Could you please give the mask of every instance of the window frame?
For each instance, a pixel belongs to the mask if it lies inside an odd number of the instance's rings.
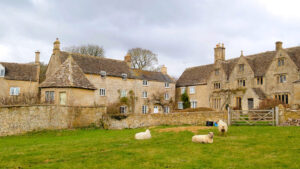
[[[169,83],[170,82],[165,82],[165,88],[170,88]]]
[[[165,93],[164,96],[164,98],[165,100],[169,100],[170,98],[169,93]]]
[[[120,114],[126,114],[127,112],[127,106],[123,105],[124,106],[120,106]]]
[[[122,73],[121,76],[122,76],[122,80],[127,80],[128,75],[126,73]]]
[[[221,89],[221,83],[219,82],[214,82],[214,88],[215,90],[220,89]]]
[[[168,106],[164,106],[164,113],[167,113],[165,114],[170,113],[170,107]]]
[[[19,96],[20,94],[20,87],[10,87],[10,96]]]
[[[142,84],[143,82],[143,86],[148,86],[148,80],[143,80]]]
[[[196,100],[192,100],[191,103],[191,108],[194,108],[192,109],[197,108],[197,101]]]
[[[183,102],[181,101],[177,103],[177,106],[179,110],[182,110],[183,108]],[[180,105],[180,106],[179,107],[179,105]]]
[[[220,69],[218,68],[219,69],[215,69],[215,76],[218,76],[220,73]]]
[[[146,105],[142,105],[142,114],[147,114],[148,112],[148,106]]]
[[[238,79],[238,87],[246,87],[246,79]]]
[[[105,78],[107,74],[106,71],[100,71],[100,76],[103,78]]]
[[[238,71],[239,69],[239,72],[244,72],[245,68],[245,64],[240,64],[238,65],[239,67]]]
[[[126,97],[127,97],[127,91],[124,89],[123,88],[120,92],[120,96],[121,98]]]
[[[142,98],[148,98],[148,92],[147,91],[143,91],[142,94]]]
[[[106,89],[104,88],[100,88],[99,93],[100,96],[106,96]]]
[[[191,94],[195,94],[196,93],[195,90],[195,86],[190,86],[189,89],[189,93]],[[191,89],[192,89],[192,90],[191,91]],[[193,92],[192,93],[192,91],[193,91]]]
[[[281,67],[285,65],[285,58],[278,58],[277,65],[279,67]]]
[[[48,103],[54,103],[55,99],[55,91],[45,91],[45,102]],[[52,92],[52,96],[51,94]]]
[[[186,87],[180,87],[181,93],[182,94],[184,94],[186,91]]]

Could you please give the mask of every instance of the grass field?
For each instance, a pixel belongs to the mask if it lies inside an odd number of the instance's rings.
[[[168,126],[163,126],[151,129],[153,138],[149,140],[138,141],[133,139],[136,132],[144,131],[144,129],[111,130],[87,129],[37,132],[19,136],[0,137],[0,168],[104,168],[132,168],[136,169],[157,168],[261,168],[300,168],[300,127],[245,126],[235,127],[231,127],[227,137],[215,136],[213,144],[196,144],[191,142],[191,138],[194,134],[188,131],[176,132],[157,132],[161,128],[165,128]],[[210,129],[198,130],[198,134],[205,134],[209,131],[217,131],[215,127]]]

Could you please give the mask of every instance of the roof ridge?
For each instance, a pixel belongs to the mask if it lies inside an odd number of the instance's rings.
[[[66,52],[65,53],[73,55],[73,54],[78,55],[82,57],[88,57],[98,59],[102,60],[100,59],[103,59],[110,60],[120,62],[124,62],[126,61],[115,59],[103,57],[99,57],[86,54],[77,53],[64,51],[60,51],[62,52]]]
[[[0,62],[1,65],[1,63],[8,64],[13,64],[26,65],[33,65],[33,66],[37,64],[33,63],[23,63],[9,62]]]

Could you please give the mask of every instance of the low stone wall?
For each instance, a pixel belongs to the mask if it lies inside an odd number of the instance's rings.
[[[283,107],[284,106],[279,106],[278,110],[279,112],[279,125],[288,126],[300,126],[300,110],[288,110]]]
[[[227,122],[227,112],[204,111],[200,111],[202,112],[182,112],[178,113],[160,114],[130,114],[125,117],[122,119],[118,119],[113,116],[107,114],[103,116],[103,121],[108,129],[114,129],[133,128],[146,127],[150,126],[165,125],[182,125],[186,124],[197,125],[205,125],[206,121],[216,121],[220,119],[221,119]]]
[[[52,129],[64,129],[78,127],[86,127],[92,125],[98,126],[102,124],[101,122],[102,116],[106,111],[106,107],[72,107],[64,106],[42,105],[37,106],[16,106],[0,107],[0,136],[20,134],[25,132],[37,130]]]

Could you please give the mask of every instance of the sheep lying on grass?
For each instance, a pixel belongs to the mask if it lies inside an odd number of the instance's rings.
[[[148,129],[144,132],[136,133],[135,135],[135,139],[139,140],[146,139],[150,139],[151,138],[151,134],[149,129]]]
[[[192,137],[192,142],[199,143],[213,143],[213,136],[214,136],[213,132],[209,132],[209,134],[205,135],[196,135]]]
[[[228,131],[228,127],[226,123],[224,121],[220,120],[216,123],[218,123],[218,129],[220,133],[220,134],[225,135],[226,135],[227,131]]]

